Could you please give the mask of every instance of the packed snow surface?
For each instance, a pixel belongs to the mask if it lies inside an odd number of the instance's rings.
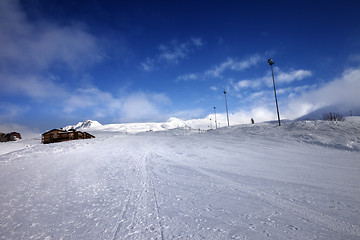
[[[318,121],[284,122],[281,127],[273,123],[234,126],[206,132],[177,128],[173,130],[129,135],[121,132],[98,130],[90,131],[97,138],[42,145],[39,139],[32,139],[0,144],[0,239],[360,239],[360,119],[354,117],[338,123]]]

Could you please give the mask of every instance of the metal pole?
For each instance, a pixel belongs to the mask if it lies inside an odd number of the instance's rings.
[[[228,111],[227,100],[226,93],[227,93],[225,89],[224,91],[225,99],[226,107],[227,117],[228,127],[229,125],[229,118]]]
[[[214,105],[213,109],[214,107],[215,117],[215,124],[217,130],[217,126],[216,113],[216,107]]]
[[[269,59],[268,62],[271,67],[272,73],[273,82],[274,90],[276,105],[277,110],[278,122],[279,126],[281,126],[280,119],[278,104],[276,92],[275,82],[274,79],[273,66],[272,66],[274,63],[272,59]]]

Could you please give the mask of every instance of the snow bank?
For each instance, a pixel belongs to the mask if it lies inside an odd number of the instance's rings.
[[[338,122],[318,120],[314,121],[282,121],[282,125],[279,127],[276,121],[256,124],[248,124],[233,126],[211,131],[214,135],[219,132],[234,135],[258,136],[262,138],[280,142],[296,142],[329,147],[333,148],[349,150],[360,151],[360,117],[346,117],[344,122]]]

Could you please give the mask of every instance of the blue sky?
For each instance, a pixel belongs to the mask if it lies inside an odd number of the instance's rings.
[[[1,0],[0,5],[0,126],[23,126],[42,130],[64,126],[88,119],[97,120],[103,124],[132,122],[165,121],[172,116],[184,119],[209,118],[215,105],[220,119],[224,119],[225,108],[223,89],[227,90],[230,117],[232,123],[248,123],[252,116],[256,121],[275,120],[276,113],[270,68],[266,59],[271,58],[275,61],[274,70],[281,118],[293,119],[319,108],[329,105],[340,105],[349,110],[360,105],[360,18],[360,2],[355,1],[152,1],[93,1]]]

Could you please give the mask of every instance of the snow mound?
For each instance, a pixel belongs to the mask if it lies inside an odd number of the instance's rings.
[[[187,126],[184,121],[181,120],[177,118],[171,117],[173,118],[171,118],[166,122],[162,124],[161,125],[162,128],[167,129],[183,128]]]
[[[290,142],[296,142],[306,144],[319,146],[336,149],[352,151],[360,151],[360,117],[356,116],[351,117],[345,117],[345,121],[340,122],[319,120],[312,121],[282,121],[281,127],[277,126],[277,122],[270,122],[255,124],[247,124],[239,125],[223,128],[219,130],[210,131],[209,134],[227,134],[235,136],[233,137],[261,138],[265,140],[270,140],[282,144]]]
[[[77,129],[75,130],[80,129],[89,128],[100,127],[103,125],[101,124],[97,121],[91,120],[85,120],[87,121],[77,123],[76,125],[69,125],[63,128],[63,129],[67,131],[71,129]]]

